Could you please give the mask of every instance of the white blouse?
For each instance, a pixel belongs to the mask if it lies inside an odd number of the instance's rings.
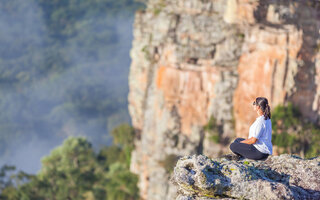
[[[272,135],[272,130],[271,119],[264,120],[264,115],[257,117],[255,121],[250,127],[249,131],[249,135],[248,139],[252,137],[255,137],[257,140],[255,144],[253,144],[261,153],[272,154],[272,141],[271,143]]]

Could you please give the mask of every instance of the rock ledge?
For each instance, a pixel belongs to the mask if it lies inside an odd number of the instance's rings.
[[[176,200],[207,199],[298,199],[320,199],[320,157],[309,159],[303,159],[293,155],[284,154],[279,156],[270,156],[264,161],[256,161],[247,159],[243,159],[238,161],[230,161],[224,158],[217,158],[211,159],[204,155],[199,155],[185,156],[179,159],[174,170],[171,182],[178,186],[179,190]]]

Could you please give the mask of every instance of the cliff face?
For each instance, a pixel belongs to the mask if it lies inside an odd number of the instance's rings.
[[[171,199],[175,196],[177,188],[169,182],[170,175],[166,169],[166,163],[174,156],[202,153],[209,156],[216,156],[228,150],[228,143],[236,136],[247,137],[249,127],[256,117],[256,113],[251,109],[252,101],[258,96],[264,96],[269,99],[271,107],[291,101],[300,108],[306,118],[319,124],[320,108],[320,43],[319,39],[320,17],[319,5],[313,1],[298,1],[291,3],[284,1],[226,0],[150,0],[147,4],[147,9],[136,14],[134,26],[134,39],[131,54],[132,60],[129,78],[129,110],[133,125],[137,131],[136,148],[132,155],[131,171],[140,175],[139,185],[141,197],[145,199]],[[219,144],[209,139],[210,135],[203,129],[212,115],[218,128]]]

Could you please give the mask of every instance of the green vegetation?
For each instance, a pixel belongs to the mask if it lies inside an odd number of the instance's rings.
[[[243,164],[247,165],[251,164],[247,161],[244,161]]]
[[[273,144],[282,148],[280,148],[278,153],[287,153],[298,154],[302,157],[310,158],[311,157],[318,156],[320,153],[320,128],[310,122],[306,121],[301,115],[298,108],[294,107],[292,103],[288,103],[288,105],[284,106],[280,105],[275,108],[272,113],[272,130],[273,128],[272,140]]]
[[[217,143],[221,142],[221,137],[219,129],[219,127],[216,123],[216,119],[212,116],[211,116],[208,123],[203,127],[205,131],[207,131],[209,134],[209,139],[214,142]]]
[[[120,147],[122,152],[123,152],[123,157],[125,158],[125,162],[127,165],[128,168],[130,164],[131,154],[131,153],[134,148],[134,143],[133,145],[134,137],[134,128],[127,124],[121,124],[123,125],[119,125],[116,129],[114,129],[111,133],[114,139],[113,140],[114,144],[119,146]]]
[[[131,154],[130,150],[133,145],[134,132],[126,123],[114,128],[113,133],[117,133],[115,140],[117,142],[110,146],[104,147],[96,156],[91,144],[84,137],[70,137],[65,140],[62,145],[54,149],[49,156],[42,158],[42,167],[40,171],[37,175],[31,175],[21,172],[7,177],[7,173],[15,169],[13,166],[3,166],[0,173],[0,199],[13,200],[32,200],[37,199],[41,200],[50,199],[70,199],[74,200],[87,199],[97,200],[108,199],[116,200],[139,199],[139,191],[137,187],[138,176],[129,171],[128,161],[131,159],[126,157]]]

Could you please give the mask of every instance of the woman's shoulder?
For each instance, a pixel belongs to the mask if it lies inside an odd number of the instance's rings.
[[[265,117],[262,117],[257,120],[257,121],[262,124],[266,126],[269,124],[271,124],[271,119],[270,118],[266,119],[263,118]]]
[[[269,118],[265,120],[266,122],[271,123],[271,119]]]
[[[260,118],[259,116],[259,120],[266,122],[271,122],[271,119],[269,118],[266,119],[263,117]]]

